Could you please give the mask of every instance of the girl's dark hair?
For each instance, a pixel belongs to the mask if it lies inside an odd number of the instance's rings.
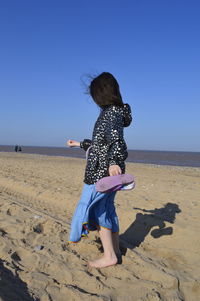
[[[93,79],[90,84],[89,89],[90,94],[97,105],[101,107],[102,108],[106,106],[111,105],[123,106],[123,103],[122,98],[120,92],[119,85],[117,81],[113,75],[107,72],[103,72],[98,76]]]

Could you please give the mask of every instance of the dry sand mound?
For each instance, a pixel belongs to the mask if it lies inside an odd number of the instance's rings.
[[[72,214],[81,193],[85,161],[80,159],[23,154],[5,153],[0,153],[0,300],[6,301],[29,300],[53,301],[80,300],[146,301],[151,300],[176,301],[174,300],[198,301],[200,294],[200,242],[198,233],[200,208],[200,169],[196,168],[170,167],[136,164],[128,163],[128,171],[136,176],[136,189],[129,192],[118,192],[116,200],[116,205],[121,227],[120,237],[121,247],[124,255],[122,264],[100,270],[87,268],[87,260],[101,256],[101,245],[96,232],[90,233],[89,237],[76,244],[67,244]]]

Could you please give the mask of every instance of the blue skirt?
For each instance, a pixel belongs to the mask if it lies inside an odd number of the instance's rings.
[[[119,224],[115,209],[114,202],[116,191],[114,192],[105,193],[97,192],[96,189],[95,184],[89,185],[84,183],[83,191],[80,199],[78,203],[72,219],[70,235],[69,242],[76,242],[80,241],[81,237],[86,236],[90,231],[97,230],[99,226],[106,228],[114,232],[119,232]]]

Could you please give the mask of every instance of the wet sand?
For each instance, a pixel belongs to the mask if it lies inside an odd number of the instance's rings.
[[[199,234],[200,196],[200,168],[162,166],[127,163],[127,172],[132,173],[136,179],[136,188],[132,191],[118,192],[116,199],[116,206],[120,224],[120,242],[123,253],[122,264],[100,270],[87,268],[87,261],[101,256],[101,246],[97,232],[92,232],[78,244],[67,244],[72,214],[82,191],[85,160],[81,159],[17,153],[11,153],[1,152],[0,157],[0,300],[6,301],[31,300],[51,301],[82,300],[145,301],[152,300],[175,301],[173,300],[198,301],[200,294],[200,243]]]

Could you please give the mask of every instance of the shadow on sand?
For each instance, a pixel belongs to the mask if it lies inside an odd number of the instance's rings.
[[[136,210],[139,210],[144,213],[137,213],[136,218],[126,231],[120,235],[120,244],[122,247],[122,251],[125,256],[126,248],[134,249],[134,248],[139,246],[144,241],[146,236],[150,233],[154,238],[158,238],[165,235],[172,235],[173,231],[173,227],[166,227],[165,222],[169,222],[169,223],[173,224],[175,220],[176,214],[181,212],[178,205],[173,203],[168,203],[162,208],[156,208],[152,210],[148,210],[139,208],[132,208]],[[157,228],[152,230],[153,227],[159,227]]]
[[[34,301],[38,300],[30,296],[26,283],[23,282],[19,277],[16,269],[15,275],[8,269],[5,267],[4,263],[0,258],[0,299],[4,301]]]

